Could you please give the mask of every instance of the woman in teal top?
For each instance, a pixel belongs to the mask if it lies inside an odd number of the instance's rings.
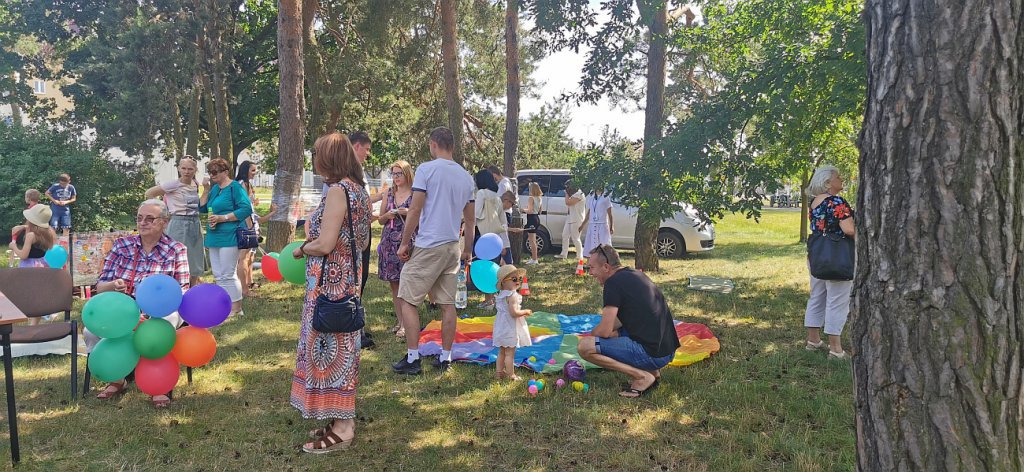
[[[210,213],[209,222],[204,244],[209,250],[212,271],[217,284],[224,288],[232,298],[232,313],[241,315],[242,286],[236,272],[239,251],[237,244],[236,229],[238,225],[252,214],[252,207],[247,193],[240,184],[231,179],[228,163],[222,159],[213,159],[206,166],[209,176],[204,182],[204,192],[200,199],[199,212]]]

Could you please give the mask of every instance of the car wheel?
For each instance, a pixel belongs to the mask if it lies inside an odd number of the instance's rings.
[[[538,256],[541,256],[550,250],[551,246],[551,242],[549,232],[545,227],[542,226],[537,229]],[[529,257],[530,251],[529,235],[524,232],[523,245],[524,257]]]
[[[682,257],[686,252],[685,243],[681,237],[673,231],[667,230],[663,230],[659,232],[656,243],[656,251],[659,257],[673,258]]]

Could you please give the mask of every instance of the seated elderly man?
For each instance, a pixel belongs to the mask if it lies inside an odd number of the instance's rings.
[[[579,356],[603,368],[627,374],[631,379],[630,385],[619,394],[624,397],[636,398],[646,394],[658,386],[660,382],[660,370],[673,359],[675,351],[680,345],[675,331],[673,319],[662,292],[646,275],[641,272],[621,266],[619,255],[613,247],[601,243],[589,253],[590,274],[603,286],[603,296],[604,304],[601,321],[591,332],[591,337],[581,338],[578,347]]]
[[[186,247],[164,233],[170,218],[167,207],[161,200],[151,199],[142,203],[138,209],[136,219],[138,235],[126,236],[116,240],[110,252],[106,255],[97,286],[97,292],[118,291],[134,297],[136,288],[143,279],[153,274],[166,274],[176,279],[181,284],[183,291],[189,287],[190,277]],[[103,399],[114,398],[124,393],[127,388],[127,380],[123,379],[108,385],[97,397]],[[171,402],[167,395],[157,395],[152,398],[153,406],[159,408],[167,407]],[[85,337],[90,350],[100,339],[86,330]],[[180,324],[180,318],[175,314],[164,318],[175,325]]]

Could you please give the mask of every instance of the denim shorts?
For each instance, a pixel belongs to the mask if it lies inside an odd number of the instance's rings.
[[[70,211],[63,214],[58,214],[56,213],[52,214],[50,221],[50,226],[54,228],[71,228],[71,218]]]
[[[618,337],[609,338],[595,337],[595,343],[597,352],[618,361],[643,370],[650,371],[661,369],[671,362],[675,353],[659,358],[652,357],[640,344],[630,338],[625,330],[620,328]]]

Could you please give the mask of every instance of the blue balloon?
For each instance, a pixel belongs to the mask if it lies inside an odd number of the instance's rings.
[[[470,275],[474,285],[483,293],[494,293],[498,292],[497,286],[497,275],[499,266],[493,262],[488,260],[476,260],[470,266]]]
[[[152,317],[162,318],[178,310],[183,297],[181,286],[177,280],[165,274],[155,274],[145,278],[136,289],[136,300],[142,312]]]
[[[68,252],[63,246],[55,245],[44,254],[44,259],[50,267],[58,269],[63,267],[66,263],[68,259]]]
[[[503,246],[501,238],[496,233],[488,233],[479,238],[475,245],[475,254],[477,258],[484,260],[491,260],[499,256],[500,256]]]

